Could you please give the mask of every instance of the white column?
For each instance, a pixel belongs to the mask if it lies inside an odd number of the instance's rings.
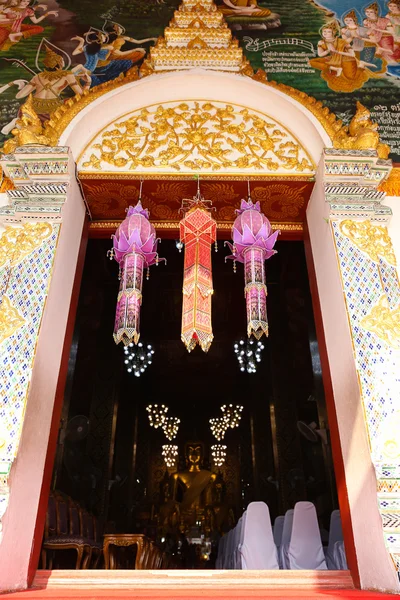
[[[3,371],[2,381],[7,387],[0,400],[1,421],[0,442],[5,441],[0,450],[0,465],[2,472],[0,495],[2,533],[0,547],[0,590],[24,589],[27,585],[28,573],[49,439],[54,403],[69,309],[85,215],[85,209],[75,177],[75,165],[66,148],[24,147],[16,150],[15,155],[2,157],[2,167],[16,187],[8,192],[8,204],[0,209],[0,218],[5,228],[0,239],[0,254],[3,258],[2,282],[8,300],[0,308],[13,318],[14,327],[4,328],[4,318],[0,323],[2,335],[0,341],[0,367]]]
[[[376,188],[391,169],[390,162],[378,159],[374,151],[348,151],[331,149],[326,151],[318,172],[316,185],[307,210],[307,219],[326,343],[345,472],[345,481],[350,513],[349,518],[345,517],[344,528],[353,533],[356,558],[362,588],[399,592],[398,563],[398,534],[394,533],[400,522],[400,490],[395,486],[398,458],[390,458],[385,449],[387,440],[391,437],[388,427],[400,409],[400,382],[394,373],[400,374],[400,354],[393,346],[400,343],[399,331],[385,332],[386,321],[374,316],[380,301],[384,304],[388,295],[390,306],[384,306],[384,316],[399,309],[400,289],[393,261],[394,256],[386,226],[391,214],[390,208],[381,205],[385,194]],[[390,503],[391,519],[386,518],[386,500]]]

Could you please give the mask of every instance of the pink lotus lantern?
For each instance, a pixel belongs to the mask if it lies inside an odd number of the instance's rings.
[[[247,332],[249,337],[253,334],[257,340],[264,334],[268,336],[267,305],[267,288],[265,282],[265,267],[264,262],[277,252],[273,248],[276,241],[279,231],[273,233],[270,223],[261,210],[259,201],[253,204],[250,196],[247,201],[242,199],[240,209],[236,210],[237,216],[232,229],[233,244],[226,242],[233,254],[225,259],[234,259],[234,270],[236,270],[236,261],[244,263],[245,291],[247,314]]]
[[[113,248],[109,254],[111,259],[114,258],[120,264],[120,287],[117,300],[115,324],[113,336],[116,344],[122,341],[125,346],[133,342],[137,345],[140,335],[140,309],[142,301],[142,295],[143,273],[144,269],[165,259],[159,259],[157,252],[158,240],[153,226],[149,221],[149,210],[143,209],[140,199],[135,207],[129,207],[126,217],[112,237],[113,241]]]

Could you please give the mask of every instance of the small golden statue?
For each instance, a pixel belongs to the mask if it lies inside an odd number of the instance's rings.
[[[39,117],[33,107],[33,101],[32,94],[30,94],[27,101],[20,107],[20,115],[16,122],[16,126],[11,132],[14,137],[4,142],[3,151],[6,155],[14,152],[16,148],[26,145],[51,145],[51,140],[44,133],[44,127]]]
[[[380,137],[378,131],[378,124],[372,121],[370,117],[370,112],[367,108],[357,101],[356,113],[349,123],[348,134],[342,130],[337,134],[333,141],[335,148],[355,150],[376,150],[379,158],[387,159],[390,152],[390,147],[386,144],[380,142]]]

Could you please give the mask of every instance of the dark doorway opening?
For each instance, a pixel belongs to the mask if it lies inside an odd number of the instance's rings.
[[[225,264],[223,242],[219,241],[219,252],[213,255],[213,343],[207,355],[198,348],[189,354],[180,339],[182,296],[183,257],[173,240],[163,240],[158,252],[167,258],[167,266],[152,267],[150,280],[144,282],[141,321],[141,343],[153,345],[153,362],[139,378],[128,372],[122,347],[115,345],[112,335],[118,285],[118,267],[105,256],[111,242],[104,240],[89,240],[70,359],[53,479],[53,490],[79,506],[85,519],[94,517],[100,543],[102,533],[143,534],[170,555],[169,568],[214,568],[219,539],[234,526],[250,502],[263,500],[268,506],[272,522],[300,501],[307,500],[315,504],[323,541],[327,542],[330,514],[337,504],[320,364],[302,242],[277,242],[278,254],[267,262],[269,337],[263,340],[264,347],[255,373],[241,372],[233,346],[246,338],[246,321],[242,271],[233,274],[231,266]],[[161,452],[163,444],[168,443],[163,430],[150,427],[146,406],[163,403],[181,421],[175,441],[179,452],[175,469],[167,469]],[[174,474],[187,472],[188,446],[199,446],[201,470],[215,475],[199,492],[195,510],[183,506],[182,488]],[[210,432],[209,419],[221,416],[221,405],[243,405],[239,427],[228,430],[222,442],[226,447],[226,460],[220,468],[213,464],[211,445],[219,443]],[[118,552],[118,566],[134,568],[135,552],[129,549]],[[71,566],[70,557],[55,552],[53,565],[61,568]],[[197,544],[196,553],[187,549]]]

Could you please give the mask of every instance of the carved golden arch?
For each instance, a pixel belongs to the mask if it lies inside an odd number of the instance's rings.
[[[260,69],[255,73],[247,63],[240,77],[244,76],[276,90],[290,97],[306,108],[319,122],[329,137],[334,148],[360,150],[371,149],[376,150],[380,158],[387,158],[390,150],[388,146],[380,142],[376,124],[371,122],[369,110],[357,101],[357,111],[349,126],[344,125],[342,121],[321,102],[304,92],[290,86],[272,81],[268,81],[266,72]],[[52,114],[50,119],[43,126],[31,105],[31,97],[21,108],[22,117],[13,131],[14,137],[6,142],[3,149],[4,153],[12,153],[18,146],[35,143],[49,145],[57,145],[63,133],[75,117],[86,107],[111,91],[143,78],[143,73],[140,78],[138,69],[132,69],[128,74],[120,76],[114,80],[100,85],[87,91],[82,95],[78,94],[69,99]],[[157,77],[156,73],[148,76]]]

